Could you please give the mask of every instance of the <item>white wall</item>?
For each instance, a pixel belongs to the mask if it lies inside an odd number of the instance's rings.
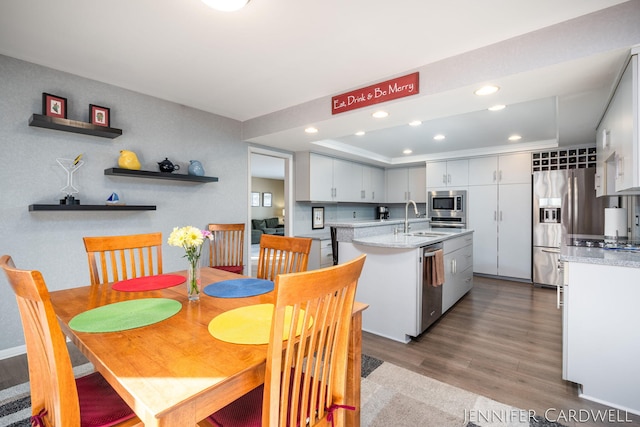
[[[204,228],[208,222],[247,222],[248,176],[247,170],[248,146],[240,140],[240,122],[119,88],[0,55],[0,145],[3,162],[0,168],[0,254],[10,254],[19,268],[41,270],[50,291],[89,284],[89,276],[82,236],[89,236],[139,233],[161,231],[166,239],[174,226],[192,225]],[[123,135],[113,140],[27,126],[32,113],[42,114],[42,91],[68,98],[68,119],[87,121],[89,103],[111,108],[111,126],[123,129]],[[58,191],[66,184],[66,174],[56,162],[56,158],[73,158],[82,152],[85,163],[75,174],[74,182],[80,191],[78,197],[83,204],[101,204],[115,190],[127,204],[157,205],[157,211],[109,212],[28,212],[28,205],[36,203],[56,204],[63,194]],[[157,171],[157,163],[167,157],[186,171],[190,159],[202,161],[207,176],[218,176],[218,183],[197,184],[173,181],[104,176],[104,169],[117,166],[118,153],[122,148],[137,152],[144,170]],[[0,274],[0,351],[20,347],[24,342],[15,300],[4,275]],[[185,269],[182,250],[165,244],[163,250],[165,271]]]

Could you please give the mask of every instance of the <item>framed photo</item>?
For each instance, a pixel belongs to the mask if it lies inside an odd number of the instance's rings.
[[[251,192],[251,206],[254,207],[259,207],[260,205],[260,193],[258,192]]]
[[[323,229],[324,227],[324,207],[312,207],[312,229]]]
[[[67,118],[67,99],[59,96],[46,93],[43,93],[43,115],[52,117],[61,118]]]
[[[264,192],[266,193],[263,193],[263,207],[272,207],[272,193],[268,192]]]
[[[110,127],[110,109],[108,108],[90,104],[89,108],[90,110],[90,123],[99,126]]]

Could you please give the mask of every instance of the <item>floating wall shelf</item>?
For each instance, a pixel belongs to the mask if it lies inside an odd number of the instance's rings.
[[[122,135],[123,131],[120,129],[95,125],[90,123],[61,118],[57,118],[38,114],[33,114],[29,121],[29,126],[52,129],[62,131],[108,138],[112,139]]]
[[[156,205],[81,205],[39,204],[33,204],[29,206],[29,211],[143,211],[156,210]]]
[[[218,182],[218,178],[216,177],[199,176],[171,173],[124,169],[120,168],[110,168],[105,170],[104,175],[125,176],[143,178],[174,180],[186,181],[203,183],[212,182]]]

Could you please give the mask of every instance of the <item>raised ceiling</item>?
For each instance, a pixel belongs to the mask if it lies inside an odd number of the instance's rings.
[[[105,3],[82,0],[4,0],[0,5],[0,53],[241,121],[245,141],[291,151],[308,150],[331,153],[384,165],[395,165],[465,153],[478,153],[536,147],[593,143],[595,127],[620,69],[633,45],[640,43],[640,0],[625,1],[615,0],[460,0],[453,2],[429,0],[405,0],[401,2],[361,0],[252,0],[244,10],[231,13],[216,12],[197,0],[115,0]],[[331,116],[331,96],[415,71],[420,71],[420,95],[378,105],[392,114],[379,122],[371,118],[372,107]],[[471,93],[481,84],[496,83],[502,89],[496,94],[482,99]],[[508,105],[502,112],[490,113],[485,108],[498,102]],[[513,132],[523,135],[519,143],[508,143],[506,137]],[[431,135],[436,132],[448,135],[444,142],[434,142]],[[312,136],[302,133],[311,124],[320,130]],[[423,120],[423,125],[412,129],[405,125],[412,120]],[[367,132],[363,137],[352,136],[359,129]],[[401,152],[408,147],[414,151],[408,156]]]

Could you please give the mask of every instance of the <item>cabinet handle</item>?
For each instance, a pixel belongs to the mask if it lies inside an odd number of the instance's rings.
[[[499,221],[503,221],[503,214],[502,216],[503,212],[501,210],[499,216]]]
[[[500,170],[498,175],[498,179],[501,183],[502,179],[502,170]]]
[[[446,184],[447,180],[446,182],[446,174],[443,174],[443,181],[442,179],[443,184]]]
[[[361,199],[365,199],[366,197],[365,190],[361,190]]]
[[[497,221],[497,211],[494,210],[494,221]]]
[[[497,173],[494,169],[493,174],[493,182],[496,182],[497,178]]]
[[[447,174],[447,183],[451,183],[451,175],[449,174]]]
[[[563,297],[562,299],[563,286],[559,285],[558,287],[557,285],[557,309],[560,309],[564,304]]]

